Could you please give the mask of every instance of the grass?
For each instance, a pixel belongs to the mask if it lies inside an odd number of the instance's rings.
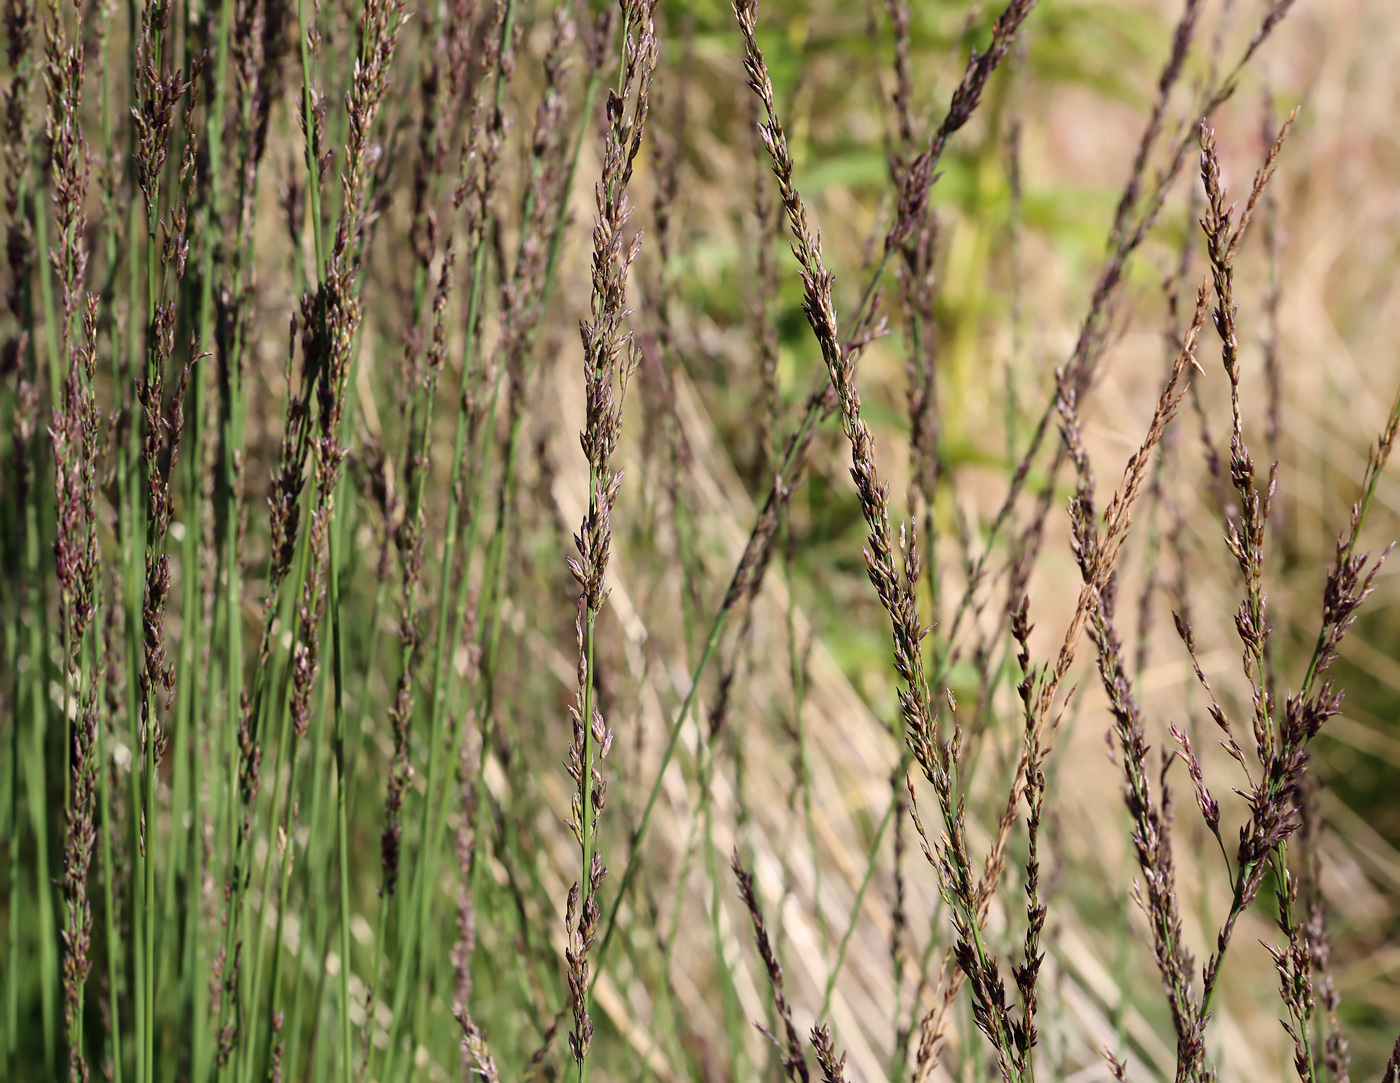
[[[1330,22],[1292,2],[942,5],[445,0],[427,7],[236,0],[89,5],[7,0],[0,474],[4,1060],[6,1078],[127,1081],[781,1078],[792,1080],[1395,1078],[1397,887],[1392,584],[1383,561],[1400,506],[1387,464],[1399,419],[1382,208],[1343,175],[1385,190],[1386,17],[1358,0]]]

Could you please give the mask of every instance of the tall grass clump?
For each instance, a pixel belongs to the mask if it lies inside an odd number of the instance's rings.
[[[1396,758],[1387,535],[1395,533],[1396,366],[1348,344],[1391,310],[1343,252],[1376,223],[1330,189],[1328,73],[1305,76],[1317,18],[1291,0],[1181,1],[1171,15],[1130,3],[950,5],[571,0],[6,2],[0,344],[0,733],[4,1078],[129,1083],[493,1079],[1081,1080],[1394,1079],[1400,830],[1383,799]]]

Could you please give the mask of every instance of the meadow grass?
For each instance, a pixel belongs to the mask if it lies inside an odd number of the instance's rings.
[[[1397,930],[1400,825],[1339,763],[1334,740],[1394,766],[1388,629],[1379,520],[1397,506],[1386,472],[1400,417],[1365,379],[1342,398],[1361,418],[1317,467],[1286,419],[1305,415],[1329,362],[1293,336],[1289,229],[1316,170],[1302,89],[1259,74],[1301,19],[1292,0],[1182,1],[1169,20],[1133,3],[955,5],[525,0],[76,3],[5,0],[2,588],[5,1077],[127,1083],[485,1079],[1234,1079],[1400,1077],[1388,963],[1363,987],[1347,974]],[[1112,183],[1054,187],[1057,146],[1111,132]]]

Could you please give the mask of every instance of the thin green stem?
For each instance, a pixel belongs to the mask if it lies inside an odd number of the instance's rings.
[[[699,689],[699,678],[705,671],[718,645],[731,610],[722,606],[713,622],[702,652],[692,674],[692,683],[673,724],[657,775],[638,823],[630,834],[628,860],[622,875],[614,902],[595,953],[595,983],[605,960],[626,894],[640,866],[640,847],[645,835],[660,792],[664,775],[677,749],[683,725],[693,706]]]
[[[816,1017],[820,1020],[825,1019],[829,1010],[837,979],[843,967],[849,946],[867,890],[872,880],[878,863],[876,859],[887,831],[901,802],[901,794],[897,791],[888,804],[877,827],[871,847],[871,856],[853,901],[849,920],[838,946],[836,957],[829,971],[823,994],[822,1006]],[[902,778],[911,761],[911,757],[907,749],[903,752],[896,778]]]
[[[283,764],[291,762],[289,785],[286,789],[286,807],[288,816],[295,801],[296,758],[290,717],[291,685],[291,660],[283,668],[277,709],[279,718],[275,761],[271,777],[274,783],[270,810],[270,822],[275,824],[281,817],[282,810],[281,791],[277,784],[281,779]],[[261,994],[263,969],[268,935],[267,913],[270,902],[271,873],[274,862],[274,847],[269,845],[266,858],[263,862],[259,888],[260,904],[256,923],[257,931],[256,946],[253,953],[251,991],[255,1003]],[[251,1083],[258,1044],[257,1034],[249,1028],[240,1035],[243,1083]],[[305,532],[299,537],[299,552],[293,598],[300,596],[311,556]],[[293,621],[291,643],[295,644],[304,632],[298,610]],[[280,956],[280,940],[273,943],[274,955]]]
[[[6,638],[6,662],[13,678],[11,706],[13,713],[11,719],[7,837],[8,841],[7,905],[6,1049],[10,1064],[10,1078],[18,1078],[18,1021],[19,929],[25,913],[21,897],[19,849],[21,838],[20,814],[21,760],[20,734],[23,724],[22,696],[26,682],[22,680],[18,663],[19,604],[16,598],[15,611],[7,621]]]
[[[650,819],[659,796],[665,774],[678,747],[681,732],[698,694],[700,682],[714,655],[736,602],[735,588],[745,570],[742,562],[713,619],[699,659],[692,670],[690,686],[672,725],[657,773],[639,821],[631,833],[627,861],[595,955],[596,967],[601,971],[628,890],[640,866],[640,848],[649,827]],[[823,411],[823,397],[819,394],[811,398],[808,410],[792,440],[778,473],[779,479],[769,497],[770,503],[780,500],[780,486],[790,486],[806,446],[806,438]]]
[[[28,653],[29,660],[28,703],[30,714],[30,746],[26,751],[26,791],[35,846],[34,866],[39,944],[41,1019],[46,1064],[51,1074],[56,1071],[58,1062],[56,1012],[58,994],[57,928],[54,910],[55,900],[49,868],[49,836],[45,749],[47,722],[43,664],[44,623],[41,605],[31,600]],[[30,585],[40,584],[38,493],[31,490],[31,499],[26,508],[26,563]]]
[[[336,824],[339,877],[340,966],[339,970],[341,1079],[345,1083],[351,1083],[353,1071],[352,1040],[349,993],[349,973],[351,964],[349,856],[346,760],[346,720],[343,700],[344,678],[343,629],[341,620],[339,578],[335,573],[338,563],[336,531],[330,532],[330,623],[332,642],[333,705],[336,781]],[[372,1028],[373,1019],[366,1019],[366,1026]],[[381,947],[376,941],[375,951]]]

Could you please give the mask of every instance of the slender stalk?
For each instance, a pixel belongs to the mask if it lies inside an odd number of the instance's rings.
[[[351,968],[349,849],[346,761],[346,718],[343,700],[344,680],[344,655],[339,576],[333,573],[338,566],[337,533],[332,530],[330,541],[330,564],[333,572],[330,582],[330,624],[332,643],[333,708],[336,780],[336,827],[339,879],[339,1004],[341,1081],[350,1083],[353,1077],[352,1026],[350,1014],[349,973]],[[366,1026],[372,1028],[373,1020],[366,1020]]]
[[[635,343],[623,330],[628,272],[640,251],[640,237],[625,245],[622,232],[630,213],[626,193],[645,127],[651,86],[659,52],[652,19],[654,0],[625,0],[623,7],[623,57],[619,91],[610,94],[603,166],[596,190],[598,214],[594,229],[591,320],[579,326],[584,352],[585,428],[580,441],[589,466],[589,505],[577,536],[578,558],[569,564],[580,589],[577,606],[578,686],[571,711],[572,733],[567,766],[575,787],[569,823],[581,853],[580,875],[569,892],[565,918],[569,941],[565,952],[574,1024],[569,1040],[580,1083],[586,1083],[591,1039],[589,955],[595,943],[600,912],[597,896],[607,871],[593,841],[608,789],[598,766],[611,748],[612,736],[595,701],[596,623],[606,598],[605,582],[612,534],[611,515],[622,480],[611,461],[619,436],[626,385],[638,362]]]
[[[5,1023],[7,1056],[9,1060],[11,1079],[17,1076],[19,1058],[18,1036],[20,948],[19,931],[24,915],[20,874],[19,850],[22,836],[20,795],[22,784],[20,769],[21,755],[20,736],[24,721],[21,697],[25,690],[18,666],[20,599],[16,597],[13,613],[8,615],[6,633],[6,662],[13,679],[11,687],[10,758],[7,784],[10,798],[7,809],[7,871],[6,892],[7,914],[7,959]]]
[[[866,870],[858,887],[851,906],[851,915],[838,946],[836,957],[829,968],[820,1010],[817,1014],[818,1019],[827,1018],[837,979],[843,966],[864,898],[878,865],[874,855],[880,853],[884,836],[901,804],[897,794],[888,804],[877,827],[871,846],[872,857],[867,863]],[[903,777],[913,759],[907,748],[901,755],[900,764],[895,773],[895,777]]]

